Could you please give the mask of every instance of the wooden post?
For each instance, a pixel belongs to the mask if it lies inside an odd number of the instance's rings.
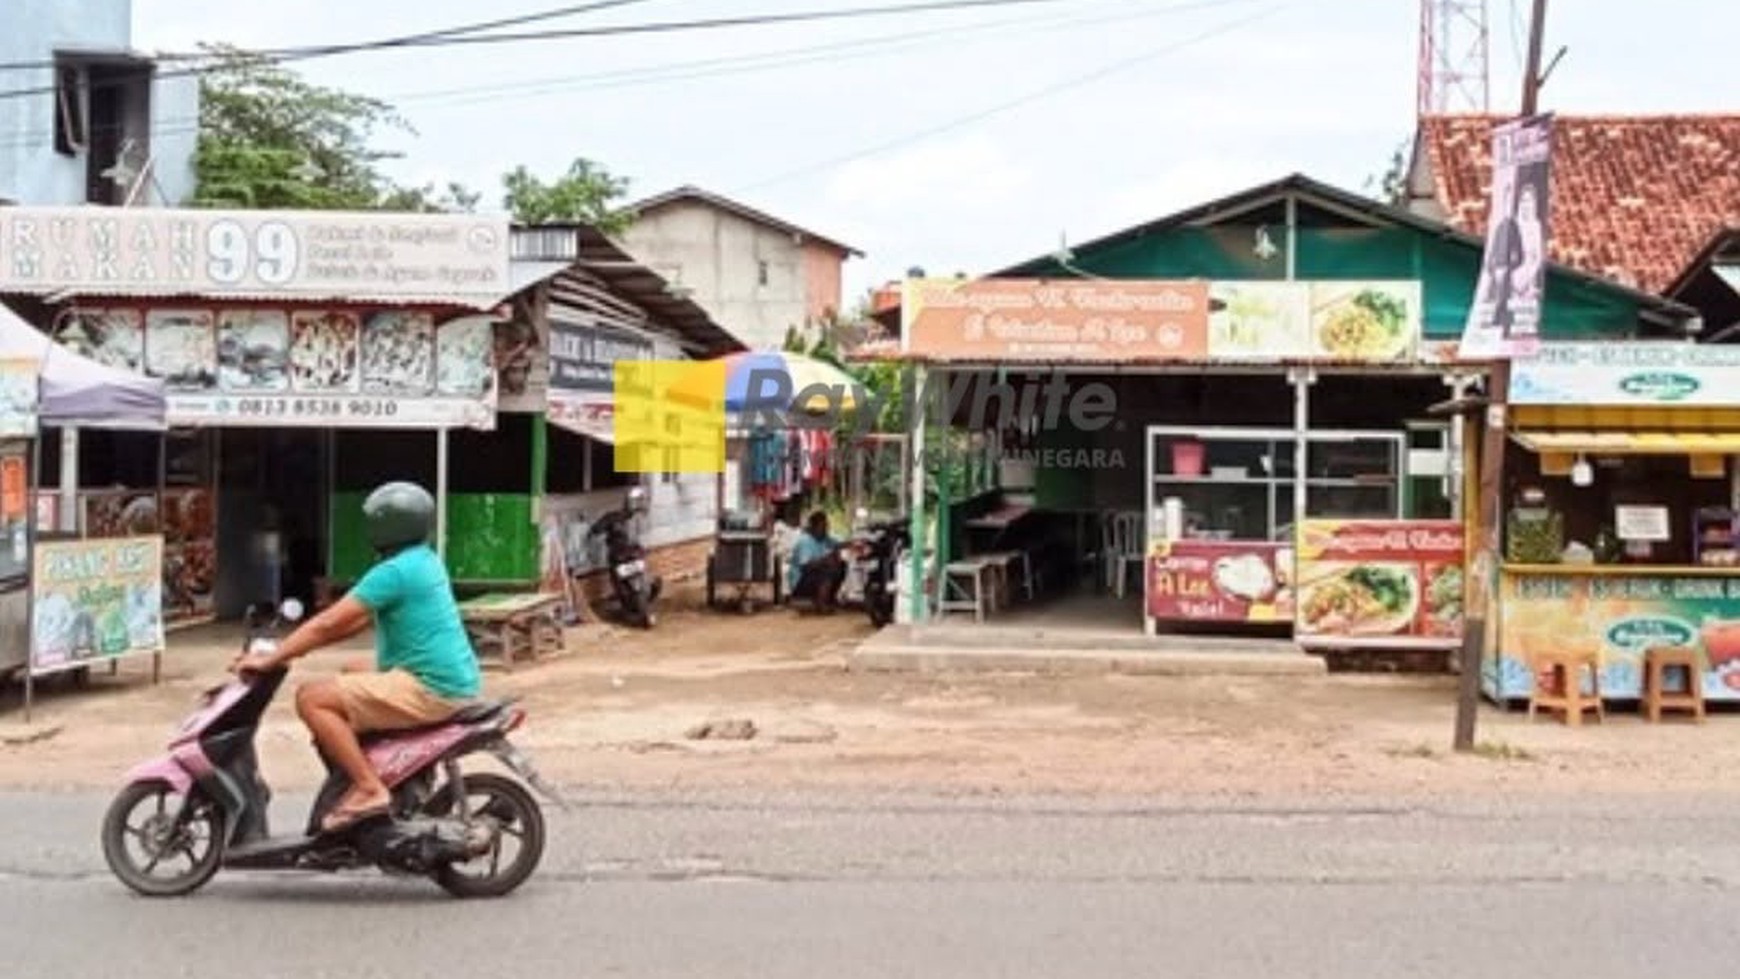
[[[1489,641],[1496,644],[1497,636],[1488,636],[1488,623],[1497,604],[1502,558],[1503,467],[1507,433],[1507,408],[1511,368],[1508,359],[1501,357],[1492,364],[1487,381],[1487,402],[1479,462],[1478,548],[1472,575],[1465,641],[1461,651],[1459,687],[1453,745],[1456,751],[1469,751],[1474,747],[1479,693],[1479,674]],[[1524,71],[1521,115],[1524,119],[1536,113],[1541,80],[1541,56],[1547,0],[1533,0],[1527,59]]]
[[[436,548],[439,555],[445,560],[447,553],[447,525],[449,470],[449,430],[444,427],[437,430],[437,474],[435,495],[436,507]]]

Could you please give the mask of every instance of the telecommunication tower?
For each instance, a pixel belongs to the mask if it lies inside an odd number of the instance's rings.
[[[1486,0],[1420,0],[1421,16],[1417,87],[1417,112],[1419,116],[1467,113],[1489,114],[1489,33]]]

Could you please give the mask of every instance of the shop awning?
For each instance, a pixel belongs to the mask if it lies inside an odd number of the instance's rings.
[[[1536,452],[1572,455],[1719,455],[1740,454],[1740,433],[1679,432],[1663,431],[1617,432],[1569,431],[1535,432],[1516,432],[1513,437],[1520,444]]]

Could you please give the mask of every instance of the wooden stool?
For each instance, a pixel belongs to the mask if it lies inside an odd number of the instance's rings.
[[[983,622],[994,600],[991,594],[993,563],[980,558],[946,564],[942,578],[942,595],[937,607],[940,614],[945,615],[951,611],[971,611],[976,622]]]
[[[1697,649],[1689,646],[1657,646],[1649,649],[1645,655],[1642,697],[1646,719],[1652,723],[1659,723],[1663,709],[1689,710],[1696,722],[1702,723],[1706,716],[1702,682],[1703,658]],[[1683,689],[1668,690],[1665,683],[1666,671],[1671,668],[1684,669],[1686,679]]]
[[[1600,685],[1601,660],[1598,651],[1587,650],[1537,655],[1533,660],[1534,682],[1528,709],[1529,720],[1534,720],[1537,710],[1561,711],[1568,726],[1580,726],[1584,712],[1593,711],[1598,721],[1604,721],[1605,716]],[[1586,669],[1590,679],[1592,692],[1584,694],[1582,681]],[[1551,689],[1542,690],[1541,675],[1544,671],[1546,676]]]

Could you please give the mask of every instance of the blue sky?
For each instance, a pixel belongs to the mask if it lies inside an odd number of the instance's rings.
[[[457,179],[494,191],[498,174],[519,162],[551,174],[579,154],[632,178],[637,197],[688,182],[733,196],[866,250],[848,269],[853,292],[917,265],[933,272],[980,271],[1081,240],[1296,170],[1358,191],[1412,130],[1419,7],[1413,0],[1071,0],[1067,3],[838,22],[351,55],[306,62],[310,78],[395,101],[418,132],[392,141],[407,156],[394,170],[409,181]],[[1547,50],[1570,47],[1543,95],[1543,107],[1567,114],[1740,111],[1724,78],[1740,31],[1740,5],[1701,0],[1558,0],[1550,5]],[[182,51],[203,40],[262,47],[393,36],[559,6],[558,0],[297,0],[133,0],[137,46]],[[650,0],[560,23],[585,26],[866,5],[872,0]],[[1489,0],[1493,110],[1515,110],[1526,0]]]

